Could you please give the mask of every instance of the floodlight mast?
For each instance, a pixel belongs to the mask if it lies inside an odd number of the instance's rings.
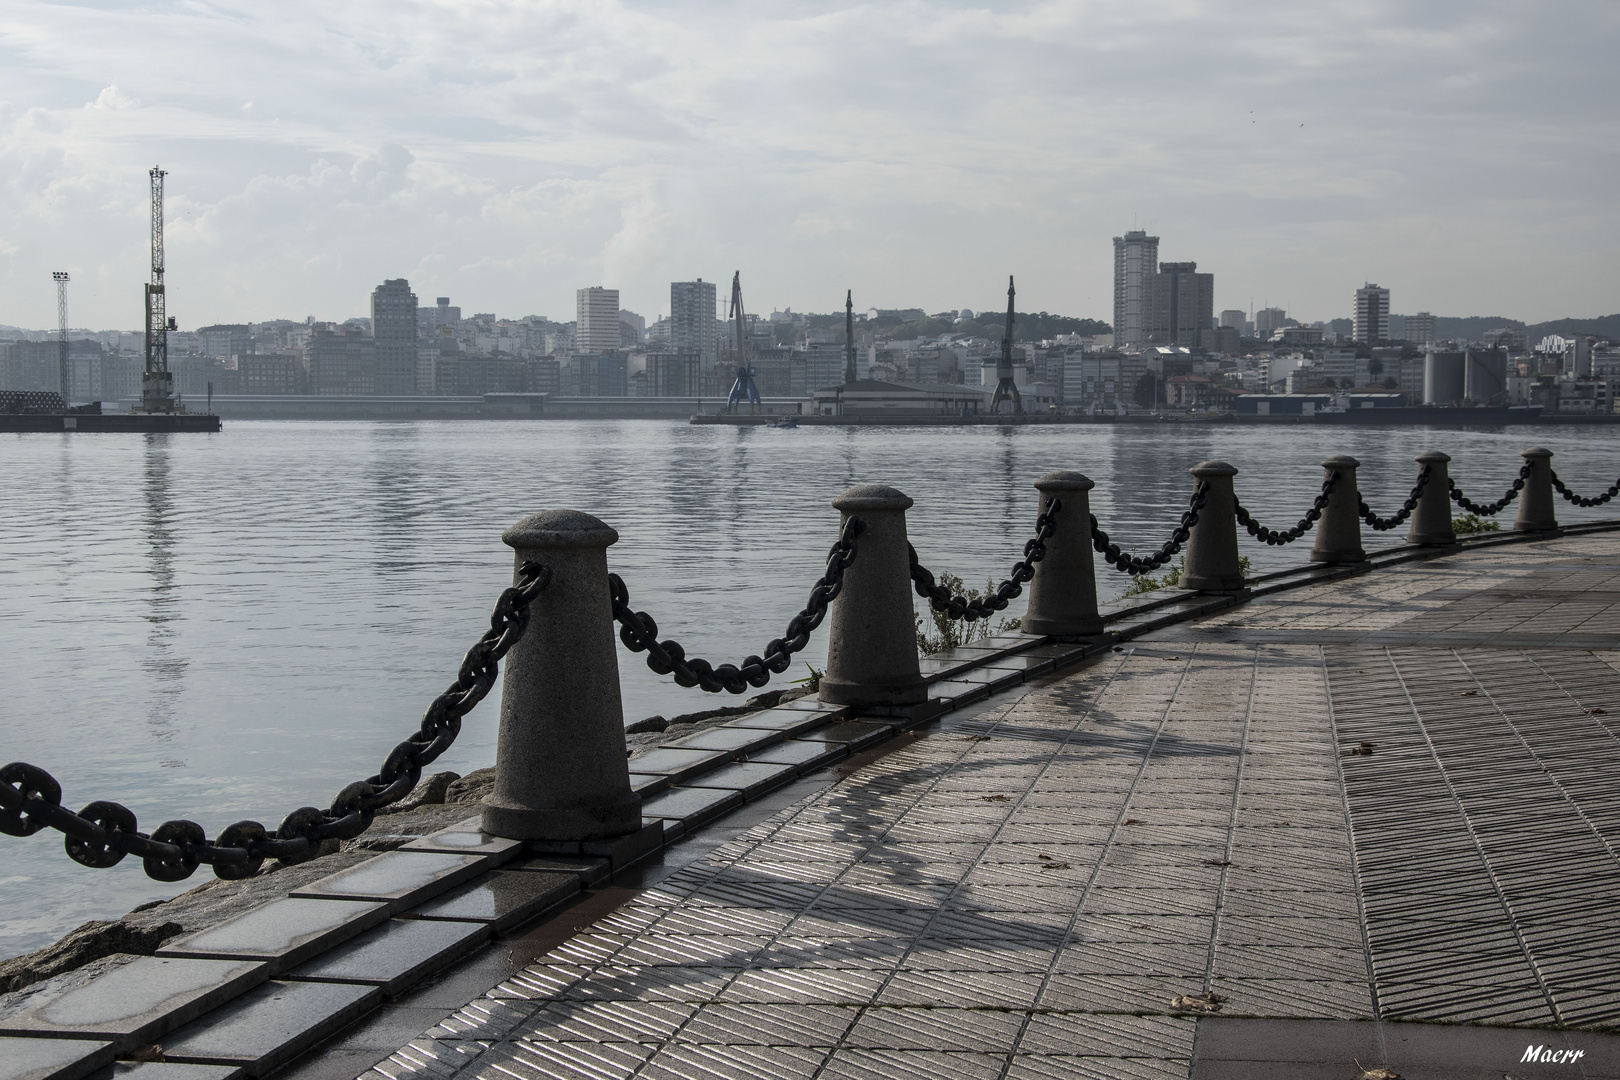
[[[145,412],[175,412],[172,375],[167,366],[167,333],[170,327],[166,312],[164,240],[163,235],[163,184],[166,171],[154,166],[149,172],[151,195],[151,256],[150,279],[145,288],[145,356],[140,409]]]
[[[60,395],[65,403],[70,403],[71,380],[69,356],[67,310],[66,301],[66,285],[70,280],[69,272],[52,272],[57,291],[59,374]]]

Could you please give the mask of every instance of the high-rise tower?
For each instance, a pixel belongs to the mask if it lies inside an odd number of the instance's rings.
[[[1145,343],[1146,339],[1147,301],[1146,291],[1148,277],[1157,272],[1159,237],[1146,235],[1145,231],[1136,230],[1114,239],[1114,340],[1116,345]]]
[[[1354,341],[1369,343],[1384,341],[1388,338],[1389,320],[1389,300],[1390,290],[1373,283],[1367,283],[1355,293]]]
[[[377,394],[394,396],[414,394],[417,388],[418,299],[411,289],[408,279],[388,279],[373,291],[371,301],[372,334],[375,340],[375,390]]]

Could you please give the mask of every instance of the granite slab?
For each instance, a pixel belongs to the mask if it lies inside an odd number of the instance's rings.
[[[632,790],[644,799],[660,792],[671,786],[670,777],[666,774],[646,774],[631,772],[629,776]]]
[[[88,1080],[235,1080],[244,1075],[244,1070],[239,1066],[188,1064],[163,1061],[157,1062],[115,1061],[111,1066],[103,1069],[92,1075]]]
[[[708,788],[734,790],[739,791],[746,801],[791,781],[797,777],[799,771],[791,764],[751,761],[726,765],[702,774],[693,781],[691,788]]]
[[[502,868],[506,872],[568,873],[577,876],[584,887],[589,887],[611,876],[612,869],[611,861],[607,858],[548,854],[524,858]],[[644,827],[651,822],[644,816],[643,823]]]
[[[300,898],[384,903],[393,915],[458,885],[490,867],[489,857],[478,855],[396,850],[320,879],[293,891],[290,896]]]
[[[633,772],[646,775],[667,775],[673,783],[679,783],[688,778],[730,760],[732,754],[725,751],[699,750],[658,747],[629,760],[628,767]]]
[[[327,901],[285,898],[269,902],[208,929],[174,939],[156,952],[158,956],[259,960],[268,962],[273,976],[384,921],[390,914],[387,905],[379,903],[335,904]]]
[[[476,949],[490,937],[490,925],[482,923],[395,919],[294,969],[287,978],[306,981],[367,983],[381,987],[385,997],[392,998]]]
[[[717,751],[729,751],[735,754],[766,746],[783,738],[783,733],[775,730],[726,726],[717,726],[661,746],[672,748]]]
[[[579,894],[581,887],[580,875],[569,872],[524,872],[501,869],[415,909],[411,914],[418,919],[470,921],[486,924],[493,933],[500,934]]]
[[[848,745],[840,743],[814,742],[799,740],[789,740],[750,756],[749,761],[794,766],[800,775],[845,757],[848,753]]]
[[[932,683],[929,688],[930,698],[950,703],[954,707],[988,696],[989,688],[985,683],[952,679]]]
[[[847,709],[829,706],[821,709],[795,708],[794,703],[755,714],[740,717],[724,726],[728,727],[780,732],[786,737],[824,725],[847,715]]]
[[[116,1050],[112,1041],[68,1040],[53,1038],[7,1037],[0,1039],[0,1080],[80,1080],[113,1060]]]
[[[895,731],[895,725],[860,721],[844,721],[795,736],[797,740],[813,743],[844,745],[851,754],[881,741]]]
[[[679,818],[688,830],[722,815],[743,802],[742,794],[736,790],[701,788],[675,788],[643,803],[643,816],[653,818]]]
[[[269,965],[262,961],[146,956],[116,967],[83,985],[0,1021],[0,1033],[83,1039],[112,1039],[119,1053],[131,1052],[269,979]]]
[[[285,981],[271,981],[179,1030],[164,1042],[165,1057],[172,1062],[242,1066],[249,1076],[261,1077],[299,1055],[370,1011],[383,1000],[380,988],[373,985]]]
[[[489,857],[493,866],[522,854],[523,841],[499,837],[482,832],[480,817],[473,817],[403,845],[397,850],[448,853],[482,854]]]

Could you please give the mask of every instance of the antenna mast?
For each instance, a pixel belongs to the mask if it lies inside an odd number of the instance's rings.
[[[149,171],[151,194],[151,254],[150,277],[144,292],[146,318],[145,339],[145,358],[140,409],[146,412],[175,412],[172,377],[167,365],[167,334],[171,324],[166,315],[166,298],[164,282],[165,264],[163,230],[163,185],[166,172],[157,166]]]
[[[60,394],[65,404],[70,402],[71,381],[70,374],[66,293],[66,285],[70,279],[69,272],[53,272],[52,276],[57,288],[59,373]]]

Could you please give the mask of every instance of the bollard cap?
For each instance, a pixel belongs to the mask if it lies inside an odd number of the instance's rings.
[[[1200,463],[1188,470],[1190,474],[1200,479],[1235,476],[1239,471],[1231,464],[1217,460],[1208,460]]]
[[[1354,469],[1359,467],[1360,461],[1351,456],[1347,455],[1338,455],[1322,460],[1321,466],[1326,469]]]
[[[1074,471],[1060,470],[1046,473],[1039,477],[1032,485],[1042,492],[1061,491],[1089,491],[1095,487],[1095,482],[1081,473]]]
[[[897,489],[886,485],[866,484],[849,488],[832,501],[831,506],[841,511],[903,511],[914,505],[914,501]]]
[[[617,542],[618,533],[594,516],[577,510],[550,510],[525,517],[502,534],[502,541],[515,549],[604,548]]]
[[[1446,463],[1452,460],[1450,456],[1440,451],[1431,450],[1423,452],[1416,456],[1415,461],[1421,464],[1433,464]]]
[[[1549,459],[1554,456],[1552,450],[1542,447],[1530,447],[1521,452],[1521,456],[1526,459],[1535,458],[1540,458]]]

